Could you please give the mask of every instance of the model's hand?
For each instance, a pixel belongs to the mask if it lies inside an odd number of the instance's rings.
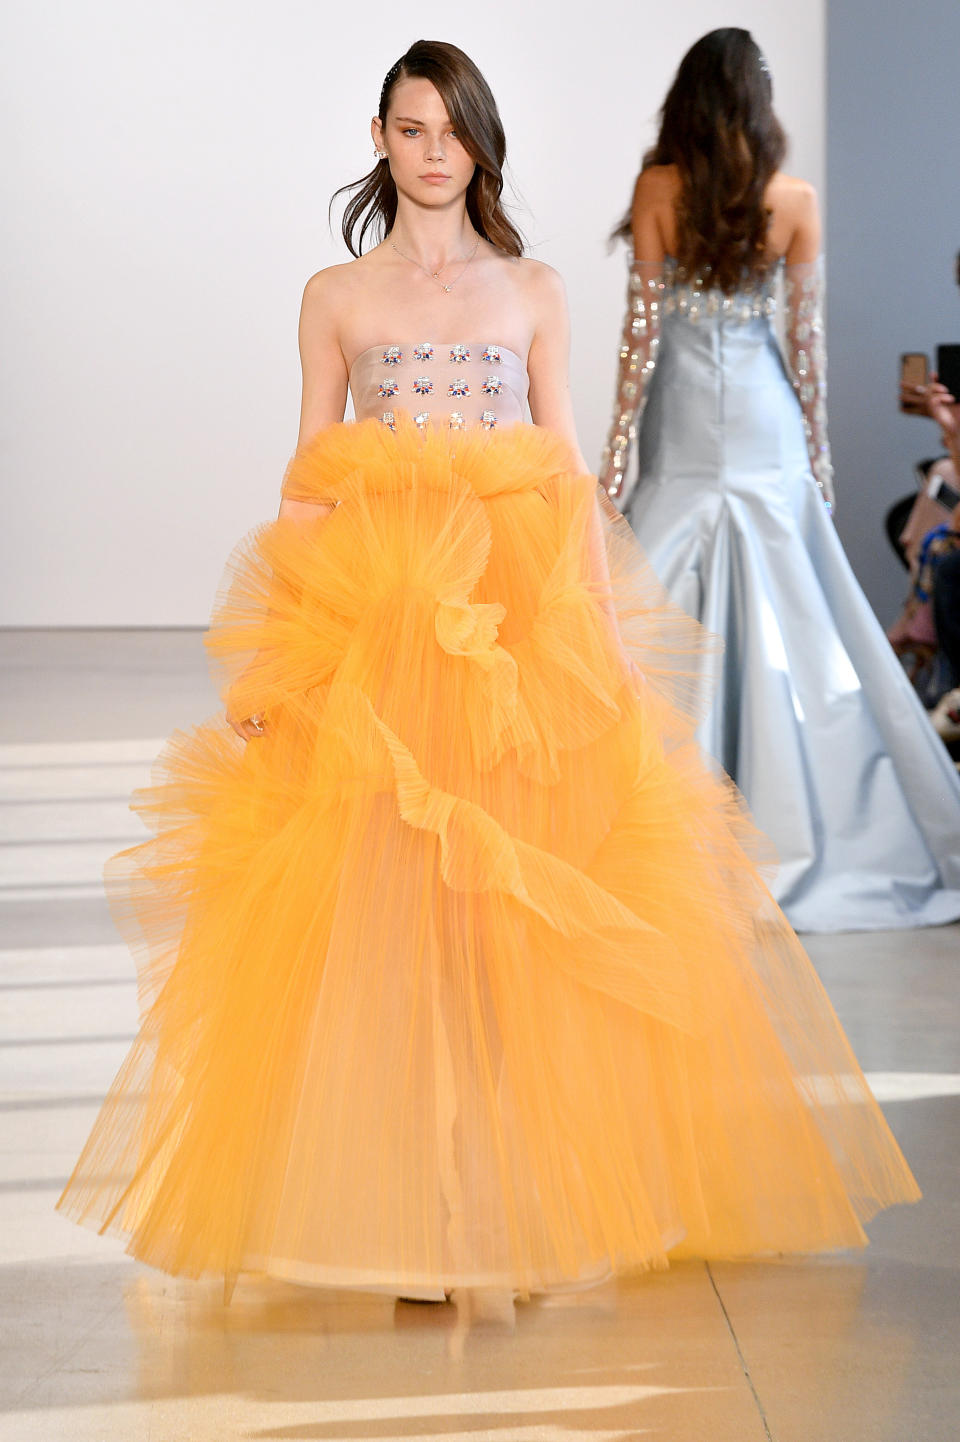
[[[228,723],[238,736],[247,741],[261,737],[265,734],[265,727],[262,717],[256,715],[241,719],[233,716],[228,712],[227,717]]]

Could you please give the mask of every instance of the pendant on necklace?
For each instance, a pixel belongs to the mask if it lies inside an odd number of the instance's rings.
[[[451,286],[447,284],[443,284],[443,287],[444,291],[449,293],[451,289]]]

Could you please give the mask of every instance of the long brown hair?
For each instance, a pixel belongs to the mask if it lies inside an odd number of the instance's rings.
[[[644,156],[642,167],[675,164],[680,175],[681,191],[677,209],[677,261],[685,275],[709,277],[709,283],[730,294],[748,277],[758,278],[767,271],[766,246],[771,213],[764,203],[766,186],[786,155],[786,137],[773,109],[770,70],[750,31],[732,27],[714,30],[697,41],[684,57],[662,107],[660,130],[655,146]],[[629,210],[613,236],[630,237]]]
[[[511,257],[523,254],[523,239],[506,214],[501,200],[506,146],[504,130],[491,89],[473,61],[458,47],[444,42],[417,40],[387,73],[381,91],[378,113],[382,123],[386,121],[392,91],[401,78],[422,78],[432,82],[442,99],[461,143],[476,165],[466,193],[466,209],[472,225],[482,237]],[[360,179],[336,190],[330,208],[339,195],[355,191],[344,211],[341,228],[347,247],[354,256],[361,255],[368,232],[379,242],[392,227],[397,213],[397,190],[386,158]]]

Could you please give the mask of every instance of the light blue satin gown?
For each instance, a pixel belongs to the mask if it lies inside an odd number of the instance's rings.
[[[771,838],[780,860],[772,891],[796,929],[811,932],[899,928],[948,922],[960,917],[960,781],[855,578],[824,500],[831,481],[824,412],[825,383],[818,290],[820,269],[787,267],[786,335],[793,380],[776,338],[777,276],[731,297],[681,281],[671,263],[661,267],[634,266],[611,448],[626,467],[634,416],[643,403],[638,432],[639,480],[625,495],[623,510],[673,601],[726,641],[719,685],[699,734],[702,743],[736,782],[761,830]]]

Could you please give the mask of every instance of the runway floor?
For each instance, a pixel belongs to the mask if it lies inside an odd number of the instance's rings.
[[[466,1317],[451,1305],[415,1305],[243,1279],[228,1310],[217,1285],[175,1282],[130,1260],[118,1245],[72,1227],[52,1206],[135,1028],[133,964],[113,931],[98,884],[103,859],[139,834],[126,803],[166,733],[216,709],[197,632],[0,632],[4,703],[0,710],[0,1286],[0,1437],[5,1442],[229,1442],[235,1439],[511,1442],[650,1438],[673,1442],[956,1442],[960,1423],[960,929],[809,938],[809,950],[925,1193],[923,1203],[878,1218],[866,1253],[707,1266],[694,1264],[559,1300],[519,1305],[514,1316]]]

